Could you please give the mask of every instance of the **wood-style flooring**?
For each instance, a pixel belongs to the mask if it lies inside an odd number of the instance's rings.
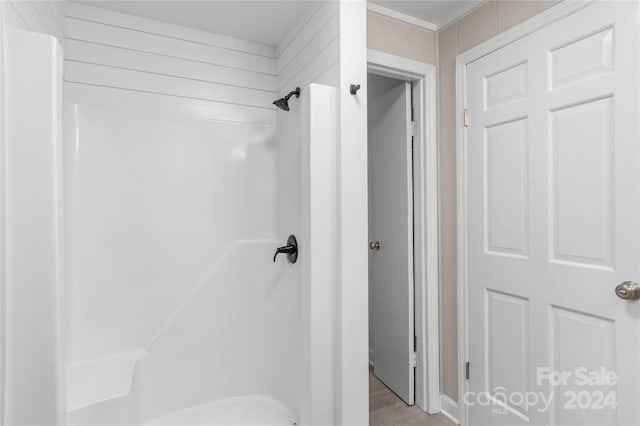
[[[441,414],[431,415],[425,413],[416,406],[409,406],[390,390],[378,379],[373,374],[370,369],[369,380],[369,416],[370,426],[456,426],[450,420]]]

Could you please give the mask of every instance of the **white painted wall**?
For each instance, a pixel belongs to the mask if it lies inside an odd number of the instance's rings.
[[[337,348],[338,370],[337,402],[338,424],[349,425],[368,424],[368,322],[367,273],[368,269],[367,152],[367,78],[366,1],[340,1],[339,6],[339,66],[340,80],[338,88],[339,110],[337,167],[338,171],[338,256],[338,280],[339,289],[337,298],[339,327]],[[349,84],[360,84],[361,88],[357,95],[350,95]]]
[[[5,221],[0,219],[0,383],[5,383],[6,336],[6,282],[4,274],[5,270],[5,257],[6,249],[4,244],[5,238]],[[5,69],[6,59],[5,37],[6,29],[6,12],[4,6],[0,6],[0,111],[6,111],[7,102],[6,95],[6,73]],[[5,408],[4,405],[6,390],[4,385],[0,385],[0,419],[4,419]],[[6,132],[0,132],[0,153],[4,156],[6,141]],[[6,125],[6,115],[2,113],[0,116],[0,128],[4,129]],[[6,202],[4,195],[0,195],[0,205],[3,209]],[[4,179],[0,178],[0,186],[4,186]]]
[[[337,87],[339,76],[338,64],[339,60],[338,42],[339,38],[338,19],[338,2],[332,1],[321,2],[318,7],[310,11],[309,17],[300,17],[298,26],[294,27],[277,48],[277,68],[278,72],[277,89],[279,95],[283,95],[297,87],[303,88],[312,83],[320,84]]]
[[[277,64],[275,48],[167,23],[71,3],[68,8],[66,27],[67,41],[65,48],[65,75],[67,90],[72,94],[80,90],[90,91],[100,98],[106,89],[124,89],[138,92],[204,101],[210,118],[232,121],[272,123],[276,115],[271,103],[276,96]],[[166,96],[153,96],[167,100]]]

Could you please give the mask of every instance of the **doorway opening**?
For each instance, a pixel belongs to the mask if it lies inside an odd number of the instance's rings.
[[[414,141],[412,91],[411,83],[390,77],[368,74],[368,166],[369,234],[369,359],[373,374],[408,405],[413,405],[415,400],[415,358],[417,337],[415,333],[414,278],[413,264],[414,260],[413,175],[413,145]]]
[[[371,383],[382,383],[407,404],[416,406],[427,413],[440,413],[438,318],[437,156],[435,126],[435,66],[406,59],[373,50],[368,50],[368,81],[369,247],[369,351],[372,375]]]

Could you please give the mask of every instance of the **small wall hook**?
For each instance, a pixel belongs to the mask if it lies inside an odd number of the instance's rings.
[[[360,91],[361,85],[359,84],[351,84],[350,87],[350,94],[352,95],[356,95],[358,91],[359,89]]]

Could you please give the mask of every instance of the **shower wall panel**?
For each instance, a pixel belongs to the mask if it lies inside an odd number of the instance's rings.
[[[302,294],[311,295],[307,276],[303,276],[302,265],[311,252],[304,236],[310,226],[303,214],[303,194],[310,189],[302,183],[303,144],[310,142],[303,125],[302,99],[290,99],[291,112],[276,112],[270,102],[298,86],[303,89],[313,82],[336,87],[339,81],[337,2],[317,4],[276,48],[178,26],[76,4],[69,4],[65,58],[65,175],[71,371],[88,366],[96,371],[117,362],[134,371],[128,381],[108,387],[86,374],[78,374],[70,393],[92,394],[92,400],[123,400],[119,410],[139,423],[206,402],[251,393],[270,395],[299,413],[308,385],[310,344],[301,337],[309,331],[310,303],[301,303]],[[301,237],[301,264],[290,265],[281,257],[274,266],[273,251],[292,233]],[[324,114],[336,114],[325,102]],[[128,414],[130,405],[136,406],[135,414]],[[333,329],[324,337],[331,343]]]
[[[116,108],[76,96],[66,107],[65,158],[66,183],[67,264],[70,340],[69,353],[72,363],[114,356],[147,348],[189,295],[223,256],[240,239],[273,238],[274,219],[275,161],[273,150],[268,144],[271,126],[220,122],[180,115],[148,107],[140,108],[131,103]]]
[[[0,217],[0,281],[1,313],[3,362],[1,371],[3,403],[0,412],[4,424],[17,425],[58,424],[64,411],[64,300],[62,259],[63,253],[60,196],[62,190],[61,166],[62,53],[54,37],[25,31],[2,30],[1,62],[3,66],[1,83],[2,127],[0,154],[3,158],[0,197],[1,210]]]
[[[71,3],[68,14],[65,62],[65,190],[70,382],[70,411],[90,415],[85,406],[105,400],[121,401],[120,413],[133,403],[136,418],[129,421],[140,422],[210,401],[252,392],[292,398],[299,388],[286,380],[274,381],[259,378],[263,372],[296,368],[283,353],[293,353],[298,346],[296,323],[297,289],[279,281],[287,265],[272,265],[272,252],[281,242],[276,232],[278,193],[274,106],[277,68],[274,48],[188,28]],[[109,384],[99,378],[116,367],[122,374],[110,374]],[[260,356],[251,356],[250,348],[262,343]]]
[[[5,24],[9,28],[30,31],[38,33],[51,35],[57,38],[61,45],[64,47],[65,38],[64,33],[65,12],[67,1],[57,0],[35,0],[31,1],[15,0],[0,1],[0,8],[3,8]]]
[[[239,238],[273,238],[275,175],[272,135],[275,113],[269,102],[275,98],[276,64],[274,48],[165,23],[71,3],[68,9],[65,61],[66,131],[66,169],[70,193],[68,199],[68,221],[72,226],[69,245],[70,327],[70,359],[72,363],[106,357],[147,348],[155,336],[220,256]]]

